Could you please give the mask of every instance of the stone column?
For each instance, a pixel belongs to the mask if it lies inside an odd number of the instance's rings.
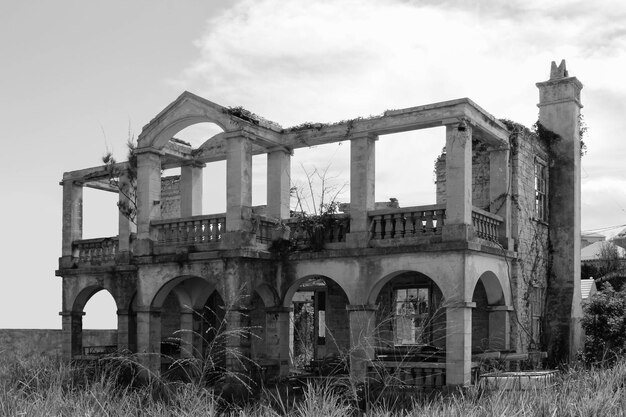
[[[291,153],[287,150],[283,148],[270,150],[267,155],[267,213],[268,217],[280,219],[286,219],[290,217],[290,190],[291,168]]]
[[[243,136],[242,132],[230,132],[225,134],[227,141],[227,197],[226,232],[239,231],[244,230],[251,217],[252,171],[252,147],[249,139]]]
[[[446,308],[446,385],[469,385],[471,382],[471,360],[472,338],[472,310],[475,306],[475,303],[466,303],[460,303],[456,306]]]
[[[155,220],[160,218],[161,190],[161,167],[160,154],[155,149],[145,149],[141,148],[136,151],[137,155],[137,238],[136,247],[138,254],[149,254],[151,251],[152,243],[156,238],[151,231],[150,226],[151,220]]]
[[[129,349],[129,324],[130,316],[128,310],[117,310],[117,348],[121,351],[125,351]]]
[[[270,308],[266,309],[266,338],[268,358],[278,360],[280,369],[280,376],[285,376],[289,375],[290,360],[289,347],[290,340],[289,336],[290,320],[290,313],[293,309],[286,307],[279,307],[275,308]]]
[[[70,179],[62,181],[63,191],[62,233],[62,257],[71,257],[73,254],[73,241],[82,239],[83,215],[83,185]]]
[[[195,352],[194,339],[195,334],[194,327],[194,314],[193,310],[187,309],[183,309],[180,314],[180,334],[178,335],[181,340],[181,357],[186,358],[190,358],[195,356],[196,350]]]
[[[375,206],[375,143],[378,137],[375,135],[366,134],[353,138],[350,143],[351,149],[350,174],[350,232],[346,238],[349,246],[367,246],[369,239],[369,232],[368,211],[373,210]]]
[[[203,178],[203,168],[207,165],[199,163],[190,163],[182,166],[181,169],[180,190],[181,198],[181,217],[188,217],[202,214]]]
[[[82,312],[69,312],[63,311],[58,314],[62,316],[62,358],[69,360],[78,355],[82,355],[82,317],[86,314]]]
[[[472,127],[463,119],[458,125],[446,125],[446,215],[445,224],[442,230],[442,239],[447,241],[456,240],[471,240],[474,234],[472,224]]]
[[[580,101],[581,83],[574,77],[569,77],[563,60],[558,68],[553,61],[549,80],[536,84],[540,92],[539,113],[539,121],[544,128],[558,135],[558,139],[550,143],[550,156],[551,162],[548,174],[548,212],[549,234],[552,252],[551,275],[548,283],[544,332],[544,342],[547,347],[550,362],[555,364],[570,359],[574,359],[582,341],[580,320],[582,317],[580,283],[580,217],[581,201],[579,116],[582,105]]]
[[[225,313],[226,327],[226,353],[225,357],[226,363],[226,369],[236,372],[240,372],[245,371],[244,367],[249,368],[249,362],[251,346],[250,339],[249,310],[243,307],[229,308]]]
[[[490,170],[490,212],[498,215],[503,218],[503,222],[499,228],[499,243],[506,249],[513,250],[513,243],[511,235],[511,197],[510,199],[511,190],[509,164],[509,149],[492,149],[489,154]]]
[[[128,259],[130,250],[130,239],[131,233],[136,233],[137,229],[136,224],[127,216],[123,214],[120,209],[118,212],[118,259]],[[134,191],[128,175],[127,173],[122,173],[119,178],[119,185],[120,189],[119,194],[119,205],[129,207],[134,203],[130,203]],[[137,220],[135,212],[135,223]]]
[[[492,350],[506,350],[510,349],[510,312],[514,310],[512,306],[491,306],[488,308],[489,314],[488,318],[489,322],[489,348]]]
[[[367,367],[374,358],[375,350],[375,340],[376,318],[377,305],[346,305],[349,317],[350,331],[350,374],[353,379],[360,382],[365,382],[367,375]]]
[[[137,308],[137,351],[139,360],[144,369],[143,378],[149,378],[160,374],[160,364],[161,322],[160,311],[144,308]]]

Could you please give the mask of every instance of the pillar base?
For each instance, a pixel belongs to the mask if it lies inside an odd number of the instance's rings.
[[[370,238],[370,232],[351,232],[346,234],[346,246],[352,248],[359,248],[368,247]]]
[[[474,226],[467,224],[447,224],[442,227],[442,241],[470,241],[475,239],[475,235]]]

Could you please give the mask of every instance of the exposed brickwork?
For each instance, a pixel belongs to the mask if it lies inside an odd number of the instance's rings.
[[[161,180],[161,213],[162,219],[173,219],[181,217],[181,205],[180,182],[180,175],[164,177]]]
[[[511,192],[513,200],[512,209],[512,236],[515,241],[518,255],[518,261],[513,263],[511,270],[511,284],[519,323],[512,319],[511,345],[521,351],[525,351],[530,348],[539,347],[540,337],[537,333],[537,329],[533,329],[531,313],[531,295],[534,288],[545,288],[547,283],[549,259],[548,254],[549,249],[547,224],[535,220],[535,187],[534,166],[536,159],[548,163],[548,154],[546,145],[541,143],[537,135],[520,125],[515,125],[515,132],[511,138],[511,151],[512,181]]]

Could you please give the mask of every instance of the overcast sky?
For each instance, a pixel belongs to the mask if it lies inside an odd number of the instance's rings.
[[[3,273],[0,282],[0,327],[60,328],[61,279],[54,276],[61,250],[61,181],[63,172],[99,165],[103,153],[110,148],[118,159],[124,159],[126,140],[186,89],[225,106],[242,106],[285,127],[308,121],[330,122],[467,96],[496,117],[511,119],[530,126],[537,120],[538,93],[534,83],[548,79],[551,60],[566,59],[569,72],[583,83],[583,115],[589,129],[585,141],[589,147],[582,164],[582,229],[587,230],[608,229],[626,223],[626,82],[626,1],[444,1],[305,0],[177,1],[119,1],[95,2],[61,0],[0,2],[0,119],[2,130],[2,252]],[[381,138],[377,144],[376,199],[382,201],[395,196],[404,206],[434,203],[433,162],[445,141],[441,128],[424,132]],[[116,196],[89,190],[85,191],[85,238],[116,235]],[[333,145],[296,152],[293,171],[329,166],[338,185],[348,179],[349,146]],[[205,214],[224,210],[224,164],[214,164],[205,175]],[[87,303],[85,327],[115,327],[115,311],[110,297],[103,292]],[[254,204],[264,204],[264,161],[255,157]],[[213,130],[209,126],[197,126],[179,135],[197,144]]]

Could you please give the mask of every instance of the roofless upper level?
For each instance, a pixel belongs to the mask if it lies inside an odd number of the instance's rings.
[[[383,115],[328,124],[306,124],[290,128],[284,128],[240,108],[227,108],[185,91],[145,126],[139,136],[136,152],[136,178],[129,174],[129,161],[115,164],[117,184],[128,182],[136,195],[120,194],[120,201],[136,197],[136,225],[120,213],[118,237],[82,240],[82,187],[89,187],[118,193],[120,187],[111,183],[111,170],[103,166],[68,172],[63,175],[63,256],[60,268],[89,263],[93,265],[127,261],[130,255],[140,256],[188,250],[194,252],[248,248],[267,249],[267,244],[286,230],[281,225],[290,225],[292,239],[311,239],[311,233],[290,220],[291,157],[295,149],[337,142],[350,142],[350,197],[349,212],[342,214],[324,231],[322,239],[326,249],[359,248],[394,246],[436,245],[448,242],[472,242],[489,246],[488,241],[496,242],[509,249],[510,237],[510,201],[479,208],[472,206],[472,143],[479,143],[489,150],[489,195],[492,202],[506,193],[509,180],[509,132],[504,125],[469,99],[465,98],[403,109],[386,111]],[[383,135],[441,126],[446,127],[446,181],[445,204],[376,210],[374,198],[376,143]],[[207,216],[202,213],[202,170],[207,163],[226,160],[226,212]],[[252,155],[267,154],[267,206],[262,214],[252,209]],[[162,211],[162,170],[180,166],[179,210],[174,218]],[[173,138],[177,133],[192,125],[207,122],[217,124],[223,131],[195,148]]]

